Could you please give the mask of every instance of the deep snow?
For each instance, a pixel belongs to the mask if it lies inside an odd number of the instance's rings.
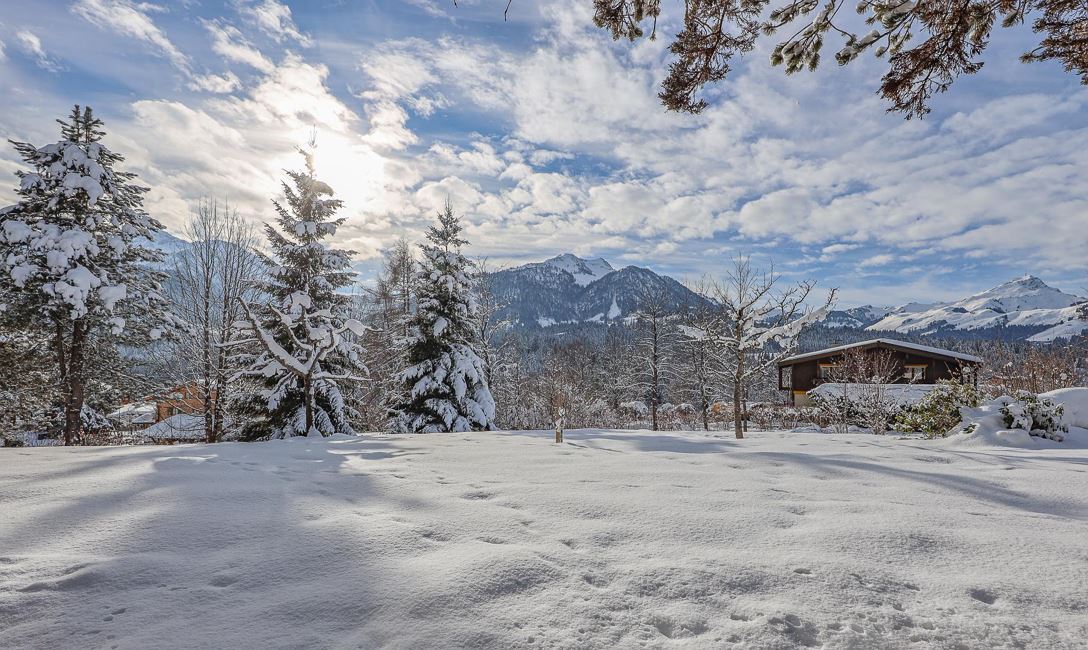
[[[0,449],[0,646],[13,648],[284,647],[509,648],[718,647],[946,648],[1081,647],[1088,633],[1088,456],[1084,449],[965,449],[889,436],[755,433],[743,441],[692,434],[616,431],[567,431],[565,445],[550,443],[551,432],[508,432],[156,447]]]

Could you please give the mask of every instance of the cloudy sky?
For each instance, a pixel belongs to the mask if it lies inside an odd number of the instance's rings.
[[[1034,41],[1028,29],[999,30],[982,73],[954,84],[922,122],[887,114],[875,93],[882,63],[865,55],[846,69],[828,63],[819,72],[788,77],[767,64],[770,42],[738,63],[731,78],[706,93],[710,106],[701,116],[667,114],[655,98],[668,61],[667,40],[616,43],[592,26],[590,0],[514,0],[507,22],[499,0],[346,0],[6,0],[0,27],[0,136],[43,144],[58,137],[55,123],[74,103],[89,104],[107,121],[107,142],[151,188],[147,209],[176,233],[199,197],[225,198],[255,222],[267,220],[283,169],[299,165],[294,149],[317,131],[317,169],[347,203],[342,245],[357,250],[360,270],[371,273],[383,248],[402,235],[415,239],[447,195],[470,222],[471,253],[505,265],[568,252],[646,266],[686,279],[723,271],[730,256],[744,252],[792,277],[840,287],[846,305],[955,298],[1030,272],[1074,293],[1088,288],[1088,91],[1056,65],[1017,62]],[[0,152],[0,201],[11,202],[18,163],[9,147]],[[678,1],[669,2],[659,33],[675,33]]]

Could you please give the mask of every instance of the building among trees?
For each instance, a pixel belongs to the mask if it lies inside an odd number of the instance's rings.
[[[935,384],[940,380],[960,380],[978,384],[978,370],[984,362],[980,357],[959,352],[891,339],[881,338],[828,348],[788,357],[778,362],[778,389],[790,391],[790,400],[793,405],[802,406],[810,404],[808,392],[827,382],[855,383],[868,383],[877,375],[880,383],[897,384]]]

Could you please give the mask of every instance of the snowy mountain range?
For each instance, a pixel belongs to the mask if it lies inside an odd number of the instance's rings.
[[[641,267],[629,266],[617,269],[603,258],[587,259],[568,253],[545,260],[491,273],[491,288],[503,307],[497,316],[520,327],[539,328],[623,320],[638,311],[648,296],[661,297],[669,308],[676,309],[702,304],[706,300],[672,278]],[[954,302],[913,302],[896,307],[862,306],[831,311],[821,325],[833,329],[851,329],[928,336],[1011,339],[1044,342],[1088,334],[1088,299],[1053,288],[1037,277],[1027,275]],[[157,234],[154,245],[170,257],[187,247],[187,242],[164,231]]]
[[[932,335],[972,334],[987,337],[1005,333],[1014,335],[1002,337],[1044,342],[1088,333],[1088,298],[1066,293],[1049,286],[1039,278],[1028,275],[954,302],[929,304],[913,303],[892,309],[875,321],[864,325],[867,330]]]
[[[979,338],[997,338],[1046,342],[1088,333],[1088,299],[1052,288],[1041,279],[1028,275],[957,301],[932,303],[914,302],[896,307],[864,306],[833,310],[821,324],[824,328],[864,330],[928,336]],[[493,275],[493,290],[505,307],[500,316],[518,325],[529,327],[541,327],[620,320],[637,312],[646,296],[661,294],[672,308],[696,305],[705,300],[675,280],[644,268],[629,266],[617,270],[604,259],[584,259],[568,253],[543,261],[500,271]]]
[[[568,253],[547,260],[498,271],[491,275],[492,290],[503,306],[499,317],[522,327],[547,327],[585,323],[600,323],[623,319],[633,315],[650,296],[663,300],[668,308],[677,309],[702,303],[706,300],[673,279],[645,268],[630,266],[616,269],[604,259],[584,259]]]

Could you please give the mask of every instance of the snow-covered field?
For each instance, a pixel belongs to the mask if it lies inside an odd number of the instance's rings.
[[[691,434],[583,430],[556,446],[546,432],[485,433],[166,447],[0,449],[0,646],[7,648],[291,647],[430,648],[792,647],[1025,648],[1082,647],[1088,637],[1088,451],[1042,442],[1037,449],[959,448],[950,444],[861,435],[754,433],[745,441]]]

